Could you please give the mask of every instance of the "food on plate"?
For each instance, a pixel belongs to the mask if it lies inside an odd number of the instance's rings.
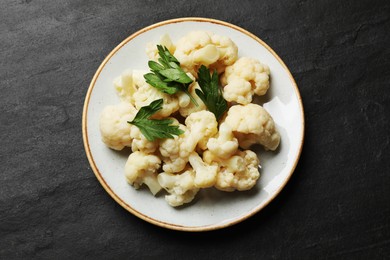
[[[194,149],[197,145],[200,149],[205,150],[207,147],[207,143],[208,139],[214,136],[218,131],[217,126],[218,124],[215,117],[211,112],[205,110],[190,114],[185,120],[185,124],[190,132],[189,139],[188,137],[187,141]]]
[[[157,112],[157,113],[153,115],[153,118],[164,118],[169,116],[175,112],[179,110],[178,100],[171,95],[161,92],[155,88],[151,86],[144,81],[144,84],[140,86],[133,96],[134,98],[135,107],[139,110],[143,107],[148,105],[155,100],[162,99],[163,101],[162,109]]]
[[[256,183],[256,182],[260,176],[260,174],[258,170],[259,160],[257,156],[254,152],[250,150],[246,150],[242,151],[237,150],[236,154],[227,159],[218,158],[208,150],[203,155],[205,162],[210,163],[216,163],[218,166],[218,171],[215,185],[214,186],[218,189],[224,191],[232,191],[237,190],[242,191],[251,189]]]
[[[193,78],[194,82],[189,86],[188,91],[191,96],[195,99],[195,102],[191,102],[191,101],[188,95],[187,95],[182,92],[177,93],[177,97],[179,102],[179,112],[182,117],[186,117],[192,113],[195,112],[201,111],[206,109],[206,105],[204,104],[200,98],[196,93],[196,91],[201,89],[199,85],[195,80],[195,78]],[[192,74],[191,77],[193,77]]]
[[[195,174],[194,170],[189,167],[183,172],[179,174],[175,174],[163,172],[158,174],[157,178],[159,183],[168,193],[165,198],[169,205],[174,207],[184,205],[182,204],[188,203],[192,201],[199,190],[199,188],[196,188],[194,182],[195,178]]]
[[[132,139],[129,134],[131,127],[127,122],[132,120],[136,116],[137,110],[129,103],[122,102],[117,105],[106,106],[102,112],[100,116],[100,123],[99,121],[100,128],[101,138],[104,143],[110,148],[116,150],[122,150],[126,146],[130,147],[132,143]]]
[[[231,157],[237,150],[238,146],[238,142],[237,138],[235,138],[231,128],[227,123],[223,123],[219,125],[219,130],[217,135],[213,137],[208,139],[207,146],[208,150],[219,158],[226,159]]]
[[[255,59],[246,57],[242,57],[236,61],[233,65],[226,67],[225,71],[221,79],[222,84],[224,87],[224,98],[230,102],[234,102],[245,105],[251,103],[254,94],[261,96],[261,95],[265,95],[269,87],[269,77],[270,71],[268,66]]]
[[[274,151],[279,146],[280,140],[280,135],[276,129],[274,121],[270,114],[261,106],[256,104],[251,103],[246,105],[235,105],[229,108],[225,121],[231,128],[240,145],[243,149],[247,149],[254,144],[261,144],[267,149]]]
[[[173,135],[179,135],[184,132],[177,126],[171,124],[175,121],[169,118],[165,119],[154,119],[153,116],[163,109],[163,99],[158,99],[153,101],[147,106],[141,107],[132,121],[128,121],[128,123],[136,126],[141,132],[145,138],[149,141],[155,141],[155,139],[164,138],[173,138]]]
[[[146,46],[146,53],[150,60],[156,61],[160,58],[158,49],[156,44],[151,42],[148,42]],[[174,52],[176,48],[168,34],[164,34],[160,39],[158,45],[165,46],[168,50],[170,53],[174,53]]]
[[[146,49],[149,70],[127,69],[114,80],[114,87],[121,102],[117,105],[108,106],[102,111],[100,119],[100,129],[102,140],[110,149],[119,150],[129,146],[132,150],[125,165],[125,176],[129,184],[138,190],[144,183],[154,196],[162,190],[166,192],[165,199],[170,206],[175,207],[190,203],[201,189],[212,188],[228,192],[249,190],[255,186],[260,176],[259,167],[260,161],[256,153],[249,149],[255,144],[260,144],[267,150],[275,151],[281,142],[273,117],[260,105],[251,103],[254,95],[265,95],[269,87],[270,68],[255,58],[238,57],[238,48],[230,38],[203,31],[190,32],[175,43],[167,34],[162,36],[158,44],[148,43]]]
[[[216,165],[210,164],[205,163],[196,151],[192,152],[189,158],[189,162],[193,169],[195,173],[194,183],[195,187],[200,188],[206,188],[211,187],[215,184],[216,180],[218,167]]]
[[[181,91],[188,95],[190,99],[193,103],[197,104],[193,96],[189,93],[188,89],[190,85],[193,81],[193,77],[191,75],[184,72],[180,65],[180,63],[169,51],[166,47],[160,45],[156,45],[158,50],[160,58],[158,58],[158,62],[153,61],[149,61],[148,65],[151,71],[151,72],[144,75],[145,81],[153,87],[162,92],[168,94],[174,94]]]
[[[201,31],[192,31],[180,39],[176,44],[174,55],[179,61],[184,70],[193,74],[195,76],[201,65],[204,65],[212,70],[216,69],[220,73],[224,72],[225,67],[232,64],[237,60],[238,54],[238,49],[236,45],[232,40],[225,36],[216,35],[211,32]]]
[[[223,97],[221,89],[218,86],[218,75],[216,71],[214,71],[211,76],[207,68],[203,64],[198,71],[198,80],[201,90],[196,91],[197,95],[201,98],[203,102],[207,107],[207,109],[213,113],[218,121],[219,121],[227,109],[227,102]]]
[[[152,193],[154,195],[161,190],[161,186],[157,180],[156,172],[160,168],[161,162],[160,158],[158,156],[141,152],[136,150],[135,152],[131,153],[126,163],[125,168],[125,175],[128,182],[136,188],[138,188],[143,184],[147,185]]]

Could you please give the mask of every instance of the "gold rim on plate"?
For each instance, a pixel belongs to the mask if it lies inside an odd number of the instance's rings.
[[[153,24],[138,31],[131,35],[123,41],[111,51],[98,68],[91,82],[87,92],[83,108],[82,123],[82,131],[84,146],[88,160],[94,173],[102,186],[111,197],[121,206],[134,215],[152,224],[165,228],[175,230],[196,232],[203,231],[207,231],[219,229],[234,225],[254,215],[266,206],[279,194],[291,177],[296,167],[302,150],[304,137],[304,114],[301,96],[295,81],[288,68],[276,53],[265,43],[255,35],[240,27],[223,21],[208,18],[190,17],[167,20]],[[168,223],[147,216],[137,211],[125,202],[107,185],[95,163],[91,153],[88,139],[87,118],[88,109],[90,97],[96,81],[105,65],[115,53],[127,43],[139,35],[155,28],[173,23],[188,22],[203,22],[212,23],[229,27],[251,37],[268,50],[279,62],[288,74],[297,96],[301,114],[302,122],[302,130],[299,150],[294,163],[286,180],[272,196],[263,204],[253,209],[245,215],[228,222],[224,222],[220,224],[215,224],[203,226],[185,226]]]

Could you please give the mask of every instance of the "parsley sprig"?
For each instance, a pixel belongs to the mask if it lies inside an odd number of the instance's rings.
[[[209,111],[213,113],[218,121],[219,121],[227,109],[227,103],[222,94],[222,90],[218,86],[218,74],[216,70],[210,75],[210,71],[203,64],[198,71],[198,83],[201,89],[202,90],[196,89],[196,93],[207,107]]]
[[[138,112],[132,122],[128,121],[129,124],[132,124],[138,127],[147,140],[152,141],[157,139],[168,138],[174,138],[173,134],[174,135],[180,135],[185,132],[178,128],[180,127],[175,125],[171,125],[174,121],[171,119],[150,119],[150,117],[158,111],[162,109],[163,99],[159,99],[152,102],[147,106],[142,107]]]
[[[172,55],[166,47],[161,45],[157,45],[157,47],[160,58],[158,59],[159,63],[154,61],[149,61],[148,65],[151,70],[151,72],[144,75],[144,77],[147,83],[156,88],[162,92],[169,94],[174,94],[178,92],[178,91],[182,91],[187,94],[195,105],[198,105],[195,99],[191,95],[188,90],[189,86],[193,81],[183,70],[180,66],[180,62]]]

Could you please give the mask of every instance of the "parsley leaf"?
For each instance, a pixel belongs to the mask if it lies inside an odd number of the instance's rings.
[[[177,69],[171,69],[173,68],[169,69],[160,70],[159,73],[163,76],[172,81],[178,82],[179,83],[188,84],[192,83],[192,79],[188,77],[188,75]]]
[[[169,94],[173,94],[177,93],[180,89],[180,88],[181,87],[176,84],[171,84],[170,82],[166,82],[163,77],[159,76],[159,74],[149,73],[148,73],[144,75],[144,77],[147,83],[154,87],[162,92]]]
[[[201,89],[202,90],[196,89],[196,93],[207,107],[209,111],[213,113],[218,121],[219,121],[227,109],[227,101],[223,98],[222,91],[218,86],[218,75],[216,69],[210,76],[210,71],[203,64],[198,71],[198,83]]]
[[[195,99],[191,95],[188,90],[189,86],[193,81],[183,70],[180,66],[179,62],[169,51],[165,46],[157,45],[158,52],[160,57],[157,62],[153,61],[149,61],[148,65],[151,71],[151,72],[144,75],[146,82],[160,91],[169,94],[174,94],[178,92],[178,91],[182,91],[187,94],[195,105],[198,105]]]
[[[148,118],[158,111],[162,109],[163,99],[159,99],[152,102],[147,106],[142,107],[138,112],[133,121],[127,123],[137,126],[148,141],[153,141],[157,139],[168,138],[174,138],[173,134],[174,135],[179,135],[185,133],[176,125],[171,125],[174,121],[171,119],[150,119]]]

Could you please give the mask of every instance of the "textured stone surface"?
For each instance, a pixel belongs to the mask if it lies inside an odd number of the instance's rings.
[[[3,0],[0,5],[0,220],[0,259],[119,258],[169,257],[179,259],[185,256],[192,258],[293,259],[382,259],[390,257],[390,118],[390,36],[390,1],[305,1],[246,1],[149,1]],[[306,113],[306,137],[302,157],[291,180],[283,191],[270,205],[250,219],[233,227],[213,232],[192,234],[166,230],[149,224],[129,214],[109,197],[93,175],[84,153],[81,132],[81,120],[84,97],[93,74],[108,52],[130,34],[143,27],[162,20],[187,16],[200,16],[221,19],[238,25],[249,30],[264,40],[279,54],[289,67],[300,88]]]

